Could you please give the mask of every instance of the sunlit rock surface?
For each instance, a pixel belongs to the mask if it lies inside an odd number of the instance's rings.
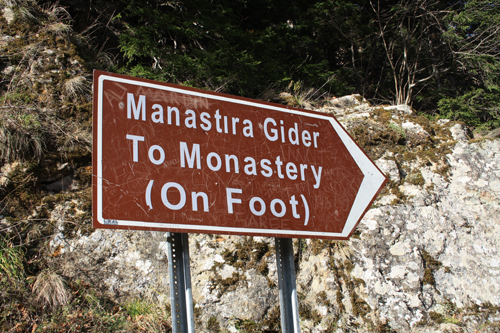
[[[411,112],[403,108],[372,108],[357,95],[324,110],[328,112],[345,104],[351,110],[340,118],[348,129],[359,121],[353,113],[367,115],[363,121],[372,122],[375,136],[378,126],[390,126],[404,138],[396,150],[387,145],[375,161],[391,181],[361,222],[355,235],[347,242],[295,240],[297,284],[302,329],[313,332],[363,332],[390,328],[398,332],[473,332],[482,326],[487,332],[494,332],[500,321],[500,253],[500,139],[471,142],[462,124],[444,121],[430,125],[417,118],[406,119]],[[190,234],[191,271],[197,324],[201,330],[210,318],[215,318],[221,326],[235,332],[242,323],[258,323],[262,329],[276,327],[279,318],[277,278],[273,238]],[[77,276],[103,288],[116,299],[147,295],[161,302],[169,302],[169,287],[166,233],[97,230],[86,236],[66,240],[62,232],[52,240],[51,246],[61,252],[54,260],[59,262],[68,276]],[[411,142],[424,142],[433,136],[432,153],[440,156],[427,156],[424,148],[408,152]],[[374,115],[388,113],[395,125],[385,125]]]

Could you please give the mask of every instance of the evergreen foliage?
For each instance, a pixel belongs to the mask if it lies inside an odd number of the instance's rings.
[[[461,7],[444,18],[448,28],[445,35],[445,39],[451,46],[457,69],[450,76],[449,86],[452,90],[448,95],[440,100],[438,105],[441,117],[447,117],[463,121],[472,126],[483,128],[495,128],[500,126],[500,82],[499,78],[500,70],[500,1],[495,1],[474,0],[472,1],[460,2]]]
[[[269,85],[276,84],[284,86],[291,80],[306,80],[308,84],[321,86],[328,81],[330,86],[335,82],[329,78],[333,74],[325,57],[319,54],[318,41],[310,27],[312,21],[308,11],[309,4],[305,1],[284,2],[265,0],[248,2],[244,1],[214,1],[192,0],[181,2],[167,2],[153,1],[146,3],[136,0],[124,1],[124,10],[114,18],[127,28],[120,34],[119,45],[126,61],[123,67],[119,68],[120,72],[171,82],[254,97],[263,92]]]
[[[440,117],[449,119],[462,121],[474,127],[481,128],[496,128],[500,127],[500,96],[496,93],[489,93],[482,89],[476,89],[470,91],[463,95],[455,98],[442,98],[439,102]]]
[[[362,0],[353,2],[340,0],[259,0],[209,1],[199,0],[167,1],[115,0],[89,6],[73,1],[61,0],[75,20],[74,29],[84,31],[91,23],[96,26],[93,36],[96,49],[107,50],[114,54],[114,66],[106,69],[126,74],[250,97],[269,98],[295,82],[337,96],[358,92],[374,104],[408,104],[424,114],[451,117],[486,129],[498,126],[498,105],[496,96],[499,88],[500,0],[447,1],[443,0]]]

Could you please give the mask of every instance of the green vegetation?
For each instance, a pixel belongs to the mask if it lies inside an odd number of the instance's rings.
[[[298,293],[298,298],[299,306],[298,310],[299,312],[299,317],[303,320],[312,320],[315,325],[319,324],[322,318],[322,317],[314,308],[314,304],[309,303],[305,299],[305,295],[301,293]]]
[[[68,14],[77,19],[71,27],[88,46],[79,45],[77,49],[93,50],[79,55],[95,68],[101,68],[136,76],[251,97],[257,97],[302,106],[323,96],[359,93],[374,104],[409,104],[423,114],[465,122],[472,127],[488,129],[499,127],[498,71],[500,67],[499,49],[500,3],[496,1],[475,0],[465,1],[416,1],[400,0],[377,2],[365,0],[353,2],[335,0],[251,1],[214,1],[190,0],[174,2],[127,0],[116,0],[88,7],[63,0],[58,3],[68,11],[45,16],[51,28],[43,31],[57,40],[67,32]],[[291,95],[281,99],[276,95],[285,91]]]
[[[214,1],[209,4],[198,0],[164,4],[154,1],[145,6],[137,0],[123,0],[115,4],[119,13],[112,18],[117,26],[125,28],[119,36],[118,45],[125,60],[115,68],[120,72],[252,97],[262,95],[266,89],[297,90],[297,81],[303,86],[316,87],[335,95],[357,92],[374,102],[409,104],[424,112],[467,122],[470,126],[498,127],[498,71],[500,64],[498,54],[499,37],[495,32],[499,24],[499,3],[480,0],[461,2],[436,1],[431,3],[423,1],[394,1],[374,3],[370,1],[360,1],[355,4],[343,1],[308,1],[298,0],[286,2],[263,0],[250,2],[240,1],[229,2]],[[311,90],[303,89],[292,96],[307,96]],[[296,98],[296,105],[304,104]]]
[[[206,324],[206,328],[209,332],[213,333],[217,333],[220,332],[220,326],[218,321],[216,317],[215,316],[211,316],[213,317],[210,317]]]
[[[235,319],[235,327],[239,332],[244,333],[254,333],[267,332],[272,333],[277,332],[281,332],[280,314],[280,310],[278,306],[276,306],[269,310],[266,316],[261,322],[256,322],[251,320],[247,320]]]
[[[440,117],[462,121],[474,127],[485,128],[496,128],[500,127],[500,97],[497,90],[489,93],[482,89],[475,89],[461,96],[453,98],[444,98],[440,100],[438,104],[440,115]]]
[[[265,276],[268,274],[267,259],[271,254],[271,250],[266,242],[256,242],[253,237],[243,237],[241,242],[236,244],[236,249],[232,251],[228,250],[224,250],[223,257],[226,263],[235,267],[249,269],[254,268],[261,274]]]
[[[422,260],[423,258],[424,264],[424,270],[425,268],[423,279],[422,278],[423,284],[428,284],[434,286],[435,286],[434,272],[441,268],[442,264],[442,263],[437,260],[430,255],[427,251],[423,250],[421,250]]]
[[[0,273],[1,278],[0,282],[3,288],[10,284],[16,284],[24,278],[24,265],[23,261],[24,257],[23,249],[20,247],[15,247],[9,242],[5,238],[0,238]]]

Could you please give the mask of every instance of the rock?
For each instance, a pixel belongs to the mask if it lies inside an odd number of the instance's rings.
[[[15,66],[10,65],[10,66],[5,67],[2,71],[3,74],[7,76],[14,73],[15,71]]]
[[[456,124],[450,128],[454,141],[449,136],[441,140],[447,145],[440,156],[435,156],[435,150],[418,155],[423,149],[418,145],[412,150],[381,153],[375,163],[392,181],[362,219],[354,236],[349,241],[309,240],[295,242],[297,286],[302,330],[313,332],[371,332],[374,327],[401,332],[472,332],[480,330],[482,324],[499,322],[500,296],[500,139],[468,142],[464,126]],[[267,252],[256,265],[250,260],[242,261],[235,256],[249,237],[190,234],[191,271],[194,302],[202,324],[214,316],[224,330],[236,333],[241,322],[260,322],[269,317],[279,304],[277,275],[274,251]],[[97,230],[86,236],[67,238],[63,225],[50,242],[51,250],[58,255],[51,258],[66,276],[84,279],[105,290],[112,299],[120,300],[152,293],[160,301],[168,300],[169,286],[165,234],[157,232]],[[408,134],[428,136],[416,117],[402,118],[403,128]],[[72,206],[60,204],[53,209],[52,220],[62,220],[71,212]],[[273,249],[275,239],[255,236],[252,241]],[[371,112],[364,107],[348,111],[347,115]],[[433,159],[425,160],[425,154],[430,154]],[[256,252],[248,251],[249,259]],[[405,153],[415,158],[405,158]]]
[[[46,185],[46,188],[50,191],[62,191],[73,190],[78,189],[78,185],[75,181],[72,176],[68,175],[50,184]]]
[[[439,119],[435,122],[440,126],[442,126],[450,122],[450,119]]]
[[[413,123],[408,121],[409,122],[402,123],[401,127],[406,131],[413,132],[411,133],[427,136],[429,136],[429,133],[427,132],[418,124]]]
[[[87,281],[103,286],[108,290],[109,294],[118,299],[131,297],[133,295],[146,295],[152,287],[161,295],[169,295],[169,286],[167,261],[165,257],[157,258],[157,254],[162,251],[159,246],[166,238],[166,233],[98,230],[88,236],[84,236],[71,240],[66,239],[61,233],[58,240],[51,244],[54,248],[65,243],[67,248],[65,254],[53,259],[59,261],[62,272],[67,276],[84,276]]]
[[[327,101],[325,105],[317,111],[323,112],[330,113],[334,114],[339,120],[346,121],[349,119],[360,119],[369,118],[371,114],[372,109],[368,101],[363,97],[357,94],[353,94],[355,95],[350,95],[332,99]]]
[[[245,280],[237,290],[231,291],[223,294],[218,304],[208,303],[203,304],[206,307],[212,308],[214,312],[226,320],[233,318],[250,321],[257,321],[264,317],[268,309],[269,304],[277,303],[277,293],[272,288],[262,288],[263,285],[267,285],[267,281],[265,277],[259,274],[253,269],[245,272]]]
[[[368,112],[357,112],[346,115],[346,116],[343,120],[345,121],[357,119],[369,118],[372,115]]]
[[[400,176],[398,167],[396,162],[393,160],[382,158],[375,162],[379,169],[390,178],[391,181],[398,182],[400,181]]]
[[[384,109],[385,110],[394,112],[395,111],[408,115],[411,115],[413,112],[411,107],[407,105],[401,104],[402,105],[385,106],[383,107]]]
[[[436,331],[439,333],[460,333],[464,332],[462,327],[458,326],[459,325],[449,323],[445,323],[440,325],[438,330]]]
[[[333,98],[333,99],[329,101],[332,107],[339,108],[351,108],[357,106],[366,105],[364,106],[369,106],[369,103],[365,98],[358,94],[353,94],[355,95],[342,96],[344,97],[337,98]]]
[[[411,321],[421,316],[429,305],[444,303],[448,299],[458,307],[465,307],[471,301],[476,304],[500,304],[500,287],[499,270],[497,259],[500,241],[500,203],[497,188],[490,185],[492,179],[498,179],[498,167],[493,165],[500,162],[499,154],[495,154],[495,159],[486,161],[483,156],[490,151],[500,151],[500,141],[458,145],[450,157],[452,167],[450,183],[434,183],[434,191],[439,194],[435,202],[424,208],[418,208],[410,201],[407,205],[399,207],[386,207],[375,214],[366,214],[370,221],[376,220],[377,229],[371,221],[366,227],[362,226],[361,241],[355,241],[357,257],[363,261],[354,261],[365,268],[356,270],[357,274],[367,283],[367,300],[370,306],[376,306],[386,318],[394,318],[388,322],[391,327],[399,331],[407,331],[414,325]],[[435,265],[435,271],[427,273],[424,267],[431,257],[440,263]],[[393,244],[388,247],[389,257],[381,246],[371,247],[371,241],[376,239],[378,244]],[[406,285],[404,293],[399,293],[402,283],[395,280],[405,276]],[[484,191],[497,197],[495,201],[484,200]],[[388,305],[389,295],[396,299],[389,304],[407,304],[402,307],[393,307]],[[432,287],[425,292],[417,285],[429,283]],[[402,326],[401,321],[407,315],[410,319],[409,326]],[[415,281],[415,276],[409,279],[408,272],[416,274],[418,283],[412,285],[410,281]],[[421,304],[409,300],[418,297],[426,301]],[[384,305],[376,302],[383,295]],[[389,230],[381,234],[379,230]],[[432,274],[433,279],[425,279]],[[483,181],[475,185],[481,178]]]
[[[500,138],[500,128],[497,128],[497,129],[490,131],[486,136],[486,138],[494,139],[495,138]]]
[[[5,7],[1,10],[3,11],[3,16],[5,20],[6,20],[9,25],[15,20],[15,15],[13,9],[10,7]]]
[[[468,140],[467,131],[464,125],[460,124],[456,124],[449,129],[454,140],[459,141],[464,141]]]
[[[18,162],[15,162],[11,163],[5,163],[0,169],[0,186],[4,186],[10,181],[9,176],[8,176],[10,172],[16,169],[21,164]]]

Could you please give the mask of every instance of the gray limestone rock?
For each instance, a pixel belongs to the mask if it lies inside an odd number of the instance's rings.
[[[391,181],[399,182],[400,181],[400,177],[399,170],[397,164],[394,160],[382,158],[375,162],[381,171],[389,177]]]
[[[461,124],[456,124],[450,128],[450,131],[452,136],[454,140],[459,141],[466,141],[468,140],[467,133],[465,126]]]
[[[384,106],[384,109],[388,111],[394,112],[394,111],[409,115],[413,113],[413,111],[411,107],[407,105],[402,104],[402,105]]]
[[[498,328],[500,299],[500,140],[487,140],[471,143],[457,133],[446,157],[448,168],[446,173],[439,173],[434,165],[417,160],[407,162],[407,167],[418,171],[421,182],[408,183],[409,176],[402,179],[394,155],[387,155],[377,161],[377,165],[398,185],[397,190],[407,196],[399,205],[390,204],[394,195],[386,191],[360,222],[357,233],[348,241],[304,240],[295,243],[297,270],[297,287],[301,312],[301,325],[304,332],[365,332],[389,327],[398,332],[473,332],[481,328]],[[270,250],[256,259],[252,257],[255,250],[248,249],[246,262],[236,256],[251,239],[243,237],[190,234],[190,243],[193,295],[198,315],[198,326],[202,331],[204,322],[213,317],[227,330],[236,332],[240,322],[258,322],[268,317],[279,304],[273,238],[253,237],[252,246]],[[153,294],[160,302],[169,300],[169,288],[166,233],[96,230],[88,236],[65,238],[63,224],[60,231],[51,241],[52,248],[60,253],[51,260],[58,261],[63,274],[84,279],[107,290],[110,296],[117,299]],[[63,219],[70,206],[61,205],[53,211],[53,220]]]
[[[368,106],[369,104],[367,100],[365,98],[358,94],[353,94],[355,95],[350,95],[337,98],[333,98],[330,102],[333,107],[340,108],[349,108],[357,106],[364,105]]]

